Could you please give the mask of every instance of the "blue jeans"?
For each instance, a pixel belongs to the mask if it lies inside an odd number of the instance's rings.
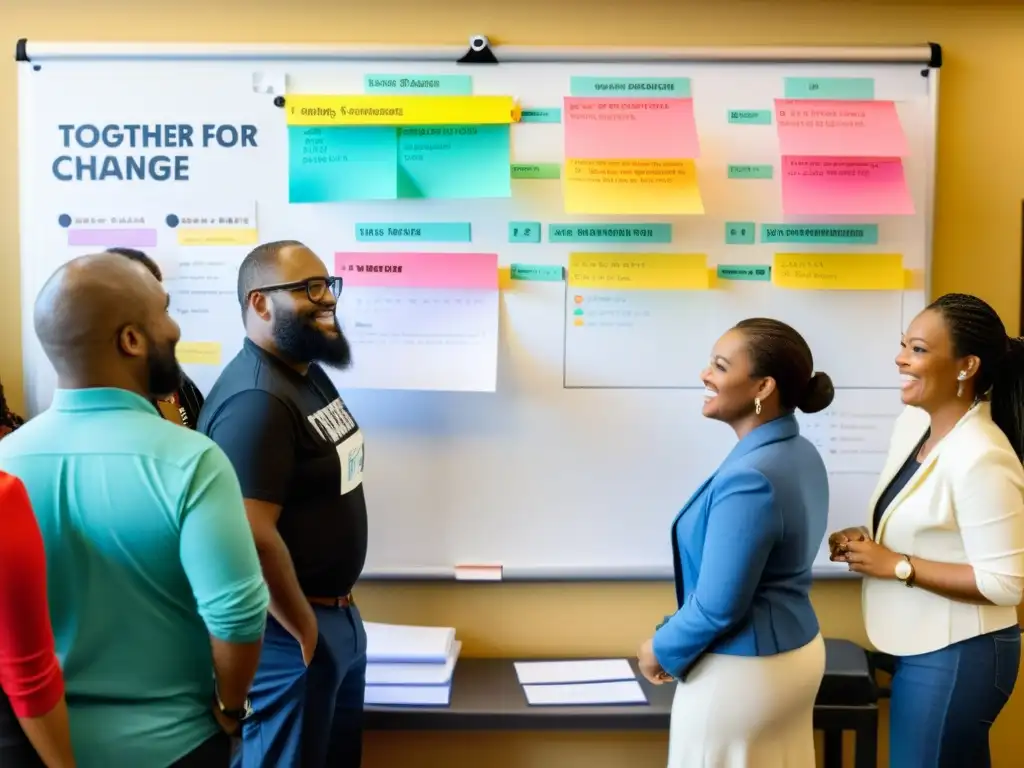
[[[366,635],[358,608],[353,604],[346,608],[314,607],[319,627],[319,641],[309,668],[304,666],[300,647],[296,640],[269,615],[260,662],[250,697],[254,713],[243,725],[241,746],[234,756],[231,768],[360,768],[366,661]]]
[[[896,768],[990,768],[989,729],[1012,693],[1017,679],[1021,652],[1021,631],[1015,626],[962,641],[936,651],[919,655],[896,657],[892,687],[890,723],[890,764]]]

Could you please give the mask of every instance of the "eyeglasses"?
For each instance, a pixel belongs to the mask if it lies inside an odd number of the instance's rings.
[[[281,291],[291,291],[304,290],[308,298],[312,303],[323,304],[329,292],[336,301],[340,297],[343,281],[341,277],[335,276],[309,278],[305,280],[266,286],[254,289],[247,294],[247,299],[255,292],[265,293]]]

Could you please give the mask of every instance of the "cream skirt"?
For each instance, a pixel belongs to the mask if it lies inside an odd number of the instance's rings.
[[[671,716],[668,768],[815,768],[813,725],[813,707],[825,670],[825,645],[819,634],[808,644],[796,650],[772,656],[754,657],[708,654],[699,661],[685,682],[677,684]]]

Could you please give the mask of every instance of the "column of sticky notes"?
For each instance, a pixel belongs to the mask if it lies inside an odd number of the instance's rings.
[[[702,214],[704,210],[694,161],[699,155],[699,142],[695,124],[692,98],[622,99],[566,97],[564,101],[565,136],[564,141],[565,169],[563,189],[566,212],[585,214]]]

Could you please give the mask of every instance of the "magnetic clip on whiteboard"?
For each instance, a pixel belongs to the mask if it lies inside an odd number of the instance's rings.
[[[457,63],[462,64],[499,64],[498,60],[490,47],[489,41],[487,37],[483,35],[472,35],[469,41],[469,48],[467,52]]]

